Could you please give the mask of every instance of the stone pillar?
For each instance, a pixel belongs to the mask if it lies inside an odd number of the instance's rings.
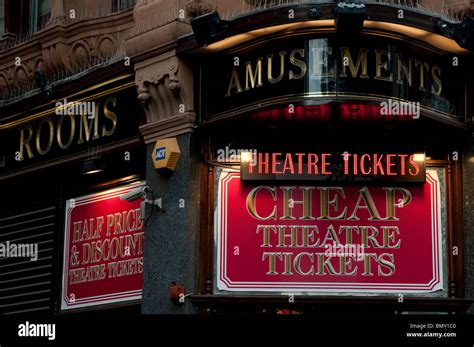
[[[51,15],[50,19],[47,24],[47,27],[53,26],[62,23],[66,23],[67,19],[64,9],[64,0],[51,0]]]
[[[178,141],[181,151],[181,157],[175,173],[168,177],[160,175],[154,168],[151,158],[154,144],[148,144],[147,149],[147,164],[146,181],[153,191],[155,197],[162,197],[164,212],[154,212],[145,227],[142,314],[193,314],[197,313],[196,309],[187,298],[184,304],[169,301],[169,287],[172,281],[184,285],[186,294],[195,293],[198,288],[199,236],[199,161],[196,157],[192,134],[188,133],[178,136]]]
[[[134,64],[137,95],[146,116],[146,123],[139,128],[147,147],[147,159],[146,182],[153,192],[155,198],[162,198],[164,211],[152,213],[145,227],[142,313],[147,314],[192,314],[197,312],[195,308],[187,298],[184,304],[173,302],[169,299],[169,288],[172,281],[185,286],[185,294],[195,293],[198,288],[199,240],[199,225],[200,163],[198,157],[198,150],[193,142],[193,133],[196,117],[194,102],[193,70],[189,63],[177,56],[175,51],[177,38],[192,31],[189,23],[175,17],[184,6],[182,0],[139,0],[134,9],[134,18],[137,26],[125,43],[126,52]],[[181,156],[175,172],[169,176],[156,171],[153,164],[152,153],[157,139],[176,137],[180,146]]]
[[[474,217],[474,136],[471,141],[470,149],[465,154],[463,160],[463,194],[464,208],[463,212],[464,220],[464,265],[465,287],[465,297],[469,299],[474,299]],[[471,306],[470,313],[474,315],[474,307]]]
[[[199,203],[199,162],[193,142],[192,132],[195,124],[195,116],[193,100],[193,78],[191,69],[171,51],[135,64],[138,96],[145,112],[147,123],[139,128],[147,147],[147,164],[146,181],[156,197],[162,197],[165,212],[152,214],[145,228],[145,254],[144,263],[142,313],[154,314],[197,313],[188,299],[184,305],[169,301],[169,287],[172,281],[184,285],[186,294],[193,293],[198,287]],[[159,138],[177,137],[181,152],[181,156],[176,172],[169,176],[164,176],[155,170],[152,159],[152,154],[155,143]]]

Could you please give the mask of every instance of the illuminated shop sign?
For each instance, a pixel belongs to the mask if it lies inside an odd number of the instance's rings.
[[[327,97],[349,97],[374,103],[387,111],[389,105],[397,108],[409,106],[415,109],[414,115],[419,118],[418,108],[435,111],[446,116],[457,118],[462,116],[464,101],[462,69],[452,65],[452,59],[433,52],[398,41],[383,40],[366,37],[362,42],[343,42],[330,38],[317,38],[308,40],[298,38],[282,39],[269,45],[254,46],[245,50],[237,51],[207,61],[203,68],[202,90],[204,91],[203,110],[206,118],[257,110],[274,104],[307,103],[312,99]]]
[[[132,202],[120,201],[120,196],[145,185],[140,183],[74,199],[68,200],[66,204],[63,279],[61,307],[64,310],[140,299],[142,291],[143,255],[144,245],[144,224],[140,217],[140,200]]]
[[[92,147],[102,147],[137,137],[139,121],[140,108],[136,99],[136,90],[125,85],[98,93],[89,95],[79,100],[72,98],[60,100],[50,104],[48,109],[40,113],[19,115],[17,119],[12,119],[0,124],[0,163],[0,175],[21,169],[43,164],[72,155],[87,155]]]
[[[241,176],[243,180],[294,180],[351,181],[372,180],[414,182],[425,182],[425,157],[424,153],[412,154],[374,153],[353,153],[345,152],[341,154],[323,153],[273,153],[253,151],[241,154]]]
[[[362,185],[322,186],[283,183],[256,184],[242,181],[238,172],[224,170],[219,178],[216,232],[217,289],[225,291],[319,292],[346,292],[413,293],[432,292],[443,289],[443,267],[440,195],[440,182],[435,170],[426,170],[426,184],[406,186],[366,186]]]

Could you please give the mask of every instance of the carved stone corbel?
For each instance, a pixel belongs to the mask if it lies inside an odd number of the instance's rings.
[[[193,81],[192,70],[171,51],[158,57],[146,60],[135,65],[138,99],[142,105],[146,116],[147,124],[143,125],[140,129],[146,143],[150,143],[159,138],[174,136],[192,131],[195,121],[195,117],[193,95]]]

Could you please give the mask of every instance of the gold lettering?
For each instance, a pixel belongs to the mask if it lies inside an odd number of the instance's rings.
[[[402,188],[383,188],[384,191],[386,191],[386,216],[385,220],[395,220],[393,221],[400,220],[396,216],[396,212],[395,208],[398,207],[403,207],[409,204],[412,200],[412,196],[409,190]],[[396,191],[400,191],[402,194],[402,199],[401,206],[394,200],[396,200],[395,193]]]
[[[395,244],[389,244],[395,242],[395,234],[400,234],[400,232],[397,226],[382,226],[381,229],[382,229],[383,239],[383,247],[386,248],[400,248],[401,240],[400,240]]]
[[[405,77],[410,87],[412,86],[412,66],[413,60],[412,58],[408,58],[408,68],[407,66],[404,62],[405,58],[401,55],[397,55],[398,59],[398,63],[397,74],[398,75],[397,82],[399,84],[403,84],[402,74],[402,72]]]
[[[294,274],[291,271],[291,259],[292,253],[287,252],[283,252],[285,253],[282,253],[284,257],[284,272],[281,274],[286,275],[290,275]]]
[[[259,224],[256,231],[257,235],[262,229],[263,231],[263,241],[261,245],[261,247],[271,247],[270,240],[270,231],[276,232],[276,226],[260,225]]]
[[[376,75],[373,79],[386,81],[393,82],[393,73],[391,72],[389,76],[389,77],[382,76],[382,69],[388,71],[388,64],[390,61],[390,53],[385,51],[377,50],[375,50],[376,56]],[[388,60],[384,62],[382,62],[382,56],[387,56]]]
[[[37,129],[36,138],[36,146],[37,152],[41,155],[46,155],[50,150],[52,146],[54,133],[54,126],[52,120],[48,118],[43,118],[39,124]],[[47,123],[49,127],[49,134],[48,143],[46,149],[43,150],[41,147],[41,134],[43,126],[46,122]]]
[[[320,254],[317,253],[318,259],[318,275],[324,275],[327,273],[323,270],[327,267],[329,274],[334,275],[340,275],[335,270],[330,261],[333,257],[327,257],[326,259],[324,253]]]
[[[99,138],[99,131],[98,122],[99,118],[97,114],[95,115],[94,120],[93,118],[89,124],[89,119],[87,114],[85,113],[80,115],[79,116],[80,120],[80,124],[79,126],[80,128],[79,139],[77,143],[80,144],[84,143],[83,132],[84,129],[85,138],[85,142],[89,142],[92,132],[92,128],[94,125],[94,134],[92,138],[94,140]]]
[[[330,224],[327,229],[327,232],[325,237],[322,243],[321,242],[321,247],[322,247],[328,244],[328,242],[332,241],[332,244],[339,245],[340,245],[340,242],[337,236],[337,234],[332,224]]]
[[[416,59],[415,60],[415,67],[421,66],[420,67],[420,75],[419,90],[421,91],[425,91],[425,68],[427,72],[428,70],[429,72],[429,64],[427,63],[422,62]]]
[[[79,241],[81,241],[81,226],[82,222],[80,221],[73,223],[73,243],[75,243]]]
[[[258,58],[256,68],[254,72],[251,62],[248,62],[244,65],[246,65],[246,87],[245,89],[246,91],[254,88],[263,86],[262,79],[262,64],[263,58]]]
[[[335,211],[339,210],[338,209],[338,194],[345,200],[345,195],[344,191],[342,187],[319,187],[320,193],[320,202],[321,200],[320,209],[320,215],[319,220],[340,219],[344,219],[346,215],[347,208],[345,207],[341,214],[336,217],[330,217],[329,212],[330,206],[334,206]],[[329,200],[329,194],[330,190],[334,190],[335,194],[332,200]]]
[[[432,71],[432,76],[433,82],[431,87],[432,93],[433,93],[438,96],[440,96],[443,88],[442,86],[441,75],[441,68],[438,66],[433,66]]]
[[[271,83],[277,83],[281,81],[284,75],[285,69],[285,59],[286,51],[284,51],[279,53],[280,57],[280,73],[278,77],[277,78],[273,78],[273,54],[268,55],[267,57],[268,67],[268,81]]]
[[[102,230],[102,229],[104,222],[104,218],[105,217],[101,216],[97,218],[97,237],[100,238]]]
[[[289,72],[289,78],[290,80],[303,78],[306,74],[307,70],[307,66],[305,62],[296,58],[295,55],[298,54],[304,59],[305,53],[304,49],[296,49],[295,51],[294,49],[290,55],[290,63],[297,67],[301,69],[301,73],[296,75],[291,69]]]
[[[381,247],[376,238],[378,234],[378,230],[376,227],[372,226],[360,226],[361,233],[362,243],[364,247],[370,247],[368,244],[370,240],[372,244],[372,247],[376,248],[380,248]],[[369,231],[370,229],[370,233],[369,235]]]
[[[117,120],[118,118],[116,114],[110,110],[109,105],[110,103],[114,107],[116,107],[116,97],[110,97],[105,101],[104,106],[104,116],[112,122],[112,126],[110,130],[107,130],[105,125],[103,125],[102,130],[102,137],[106,136],[110,136],[115,132],[117,124]],[[97,104],[96,115],[98,115],[98,108],[99,106]],[[95,136],[94,139],[96,138]]]
[[[393,254],[384,253],[379,256],[378,261],[379,265],[378,270],[378,275],[381,276],[392,276],[395,272],[395,267],[394,258]],[[387,273],[384,273],[381,267],[383,266],[391,270]],[[385,259],[386,256],[390,260]]]
[[[276,192],[276,187],[260,186],[253,189],[248,195],[246,200],[246,204],[247,210],[252,217],[258,220],[267,220],[272,219],[276,220],[277,216],[277,207],[275,206],[270,214],[266,217],[262,217],[258,214],[256,206],[256,198],[259,191],[264,189],[270,192],[274,201],[277,199]]]
[[[125,232],[124,231],[122,228],[122,214],[120,213],[115,213],[114,216],[115,223],[114,228],[115,226],[114,235],[115,235],[119,233]]]
[[[231,92],[233,88],[234,88],[238,89],[236,91],[237,94],[242,92],[243,90],[241,84],[236,67],[234,66],[232,70],[232,74],[227,93],[225,96],[226,97],[227,97],[231,96]]]
[[[373,276],[373,274],[371,271],[371,259],[373,259],[377,260],[377,255],[375,254],[365,254],[364,259],[364,273],[361,275],[366,276]]]
[[[352,276],[356,275],[357,273],[357,264],[351,272],[347,272],[348,270],[348,266],[350,269],[353,265],[353,260],[354,260],[352,256],[344,256],[340,257],[340,269],[341,274]]]
[[[349,67],[352,77],[357,77],[358,71],[362,65],[362,69],[361,73],[360,78],[368,79],[369,77],[367,73],[368,69],[368,50],[364,48],[359,50],[359,53],[356,65],[354,65],[354,62],[351,56],[350,49],[347,47],[341,47],[341,55],[343,59],[347,58],[348,62],[348,66],[342,63],[342,68],[341,72],[340,77],[347,77],[347,68]]]
[[[270,275],[278,275],[278,272],[276,272],[276,258],[280,259],[281,261],[282,257],[282,254],[277,252],[264,252],[262,256],[262,261],[266,261],[265,260],[268,256],[269,260],[269,271],[265,274]]]
[[[309,244],[309,241],[314,241],[314,237],[315,237],[314,233],[319,234],[319,230],[317,226],[311,226],[303,225],[305,226],[301,226],[302,232],[302,242],[301,247],[316,247],[319,245],[320,239],[316,240],[313,244]]]
[[[303,214],[300,220],[312,220],[316,219],[312,215],[312,199],[311,194],[315,187],[299,187],[303,192],[303,201],[295,201],[293,198],[293,191],[296,187],[279,187],[284,192],[283,199],[284,202],[283,207],[283,216],[280,218],[283,220],[292,220],[297,219],[293,215],[293,211],[294,205],[299,204],[303,204]]]
[[[111,234],[111,229],[114,225],[114,216],[113,214],[109,214],[108,216],[107,214],[107,228],[106,235],[108,238]]]
[[[307,272],[303,272],[301,268],[301,258],[304,256],[310,257],[309,258],[312,264],[314,260],[314,255],[311,253],[305,252],[301,252],[296,255],[294,261],[294,267],[297,274],[305,276],[310,275],[314,273],[314,265],[311,265],[308,271]]]
[[[23,161],[24,159],[23,153],[24,148],[26,149],[28,156],[29,160],[30,159],[34,157],[33,151],[32,153],[30,142],[33,136],[33,127],[28,125],[20,129],[20,150],[19,161]],[[28,136],[27,134],[26,138],[24,133],[26,129],[28,132]]]
[[[67,149],[72,143],[74,138],[75,130],[75,120],[73,115],[61,115],[58,121],[58,123],[56,133],[56,137],[58,144],[61,149]],[[64,145],[62,138],[62,125],[65,117],[69,117],[70,121],[70,130],[68,142]]]
[[[278,230],[278,243],[277,247],[289,247],[294,248],[298,247],[297,238],[297,226],[290,226],[290,233],[285,232],[287,227],[285,226],[277,226]],[[290,244],[288,244],[284,241],[288,238],[290,240]]]
[[[357,213],[360,208],[365,208],[369,210],[370,216],[369,220],[381,220],[381,218],[379,214],[375,204],[367,187],[363,187],[359,192],[360,192],[360,194],[352,215],[347,219],[350,220],[359,220],[358,216],[357,218]],[[363,202],[364,200],[365,205],[361,205],[362,200]]]

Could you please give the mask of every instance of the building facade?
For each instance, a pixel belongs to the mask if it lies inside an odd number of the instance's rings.
[[[1,3],[0,80],[0,239],[3,255],[0,260],[0,313],[9,314],[32,312],[57,314],[72,313],[200,314],[225,313],[281,314],[354,311],[399,313],[442,312],[471,313],[474,294],[474,239],[472,198],[474,193],[474,146],[472,138],[473,2],[463,1],[368,2],[119,0],[87,1],[59,0],[17,1],[5,0]]]

